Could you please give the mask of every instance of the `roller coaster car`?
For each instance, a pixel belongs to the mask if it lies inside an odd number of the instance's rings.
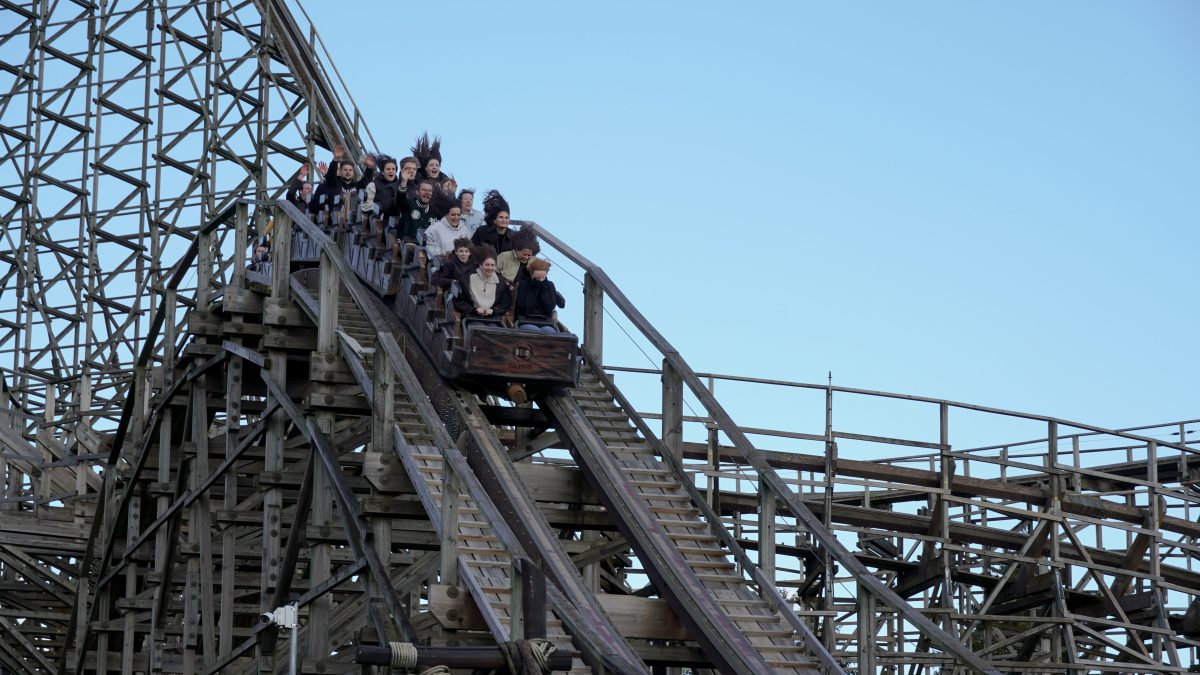
[[[459,336],[451,301],[423,281],[426,272],[421,264],[393,261],[390,249],[385,248],[378,233],[366,234],[379,228],[376,222],[369,229],[327,227],[326,231],[340,244],[345,258],[360,279],[384,299],[445,377],[469,384],[482,393],[493,393],[521,402],[536,391],[557,386],[574,386],[578,382],[580,358],[578,337],[568,332],[552,333],[512,328],[511,315],[502,322],[466,321]],[[417,252],[410,248],[402,257],[414,261]]]

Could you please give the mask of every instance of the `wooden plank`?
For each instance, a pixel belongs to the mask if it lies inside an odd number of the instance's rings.
[[[486,375],[571,384],[575,382],[578,365],[578,349],[576,336],[568,334],[550,334],[499,327],[473,325],[468,327],[464,339],[467,356],[465,372],[480,375]]]
[[[691,640],[684,626],[664,599],[599,593],[597,597],[602,608],[623,636],[631,638],[659,640]],[[461,630],[487,630],[482,616],[469,594],[454,586],[438,584],[431,587],[429,609],[443,627]],[[497,593],[498,600],[506,603],[508,594]]]

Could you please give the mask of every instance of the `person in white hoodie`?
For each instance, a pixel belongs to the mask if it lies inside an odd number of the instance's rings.
[[[454,241],[460,237],[470,237],[470,231],[461,220],[462,210],[459,205],[453,204],[449,209],[446,215],[431,225],[425,232],[425,248],[427,257],[429,261],[440,260],[443,255],[454,250]]]

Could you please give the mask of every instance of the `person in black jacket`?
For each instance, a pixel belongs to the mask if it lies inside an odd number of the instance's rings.
[[[553,315],[556,307],[561,308],[565,307],[565,299],[557,292],[553,283],[546,278],[551,265],[547,260],[535,259],[528,263],[529,276],[518,281],[516,296],[516,324],[523,329],[554,333],[559,332],[554,324]]]
[[[449,289],[454,281],[459,281],[461,287],[465,288],[467,278],[479,268],[477,262],[473,259],[474,249],[469,239],[464,237],[456,239],[453,243],[454,250],[446,254],[431,281],[434,286],[445,289]]]
[[[478,228],[472,236],[472,242],[477,246],[488,245],[498,253],[502,253],[513,249],[508,228],[510,220],[510,212],[508,203],[498,191],[491,189],[484,198],[484,225]]]
[[[295,178],[289,185],[285,199],[304,212],[308,212],[313,190],[312,184],[308,182],[308,178],[310,170],[309,165],[306,163],[301,165]]]
[[[397,162],[393,159],[389,158],[383,160],[380,172],[367,187],[366,194],[360,208],[365,213],[373,211],[375,205],[379,205],[379,214],[381,218],[393,217],[398,219],[403,197],[405,193],[398,174]]]
[[[363,189],[373,181],[375,170],[375,159],[370,155],[366,155],[363,160],[365,168],[361,178],[355,179],[355,163],[347,158],[344,146],[335,146],[333,161],[326,167],[324,180],[314,193],[310,210],[315,212],[324,209],[335,211],[340,208],[343,191]]]

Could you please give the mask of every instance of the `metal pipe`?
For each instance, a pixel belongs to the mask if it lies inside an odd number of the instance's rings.
[[[299,628],[298,624],[291,627],[289,638],[289,675],[297,675],[298,671],[298,649],[299,639],[298,632]]]

